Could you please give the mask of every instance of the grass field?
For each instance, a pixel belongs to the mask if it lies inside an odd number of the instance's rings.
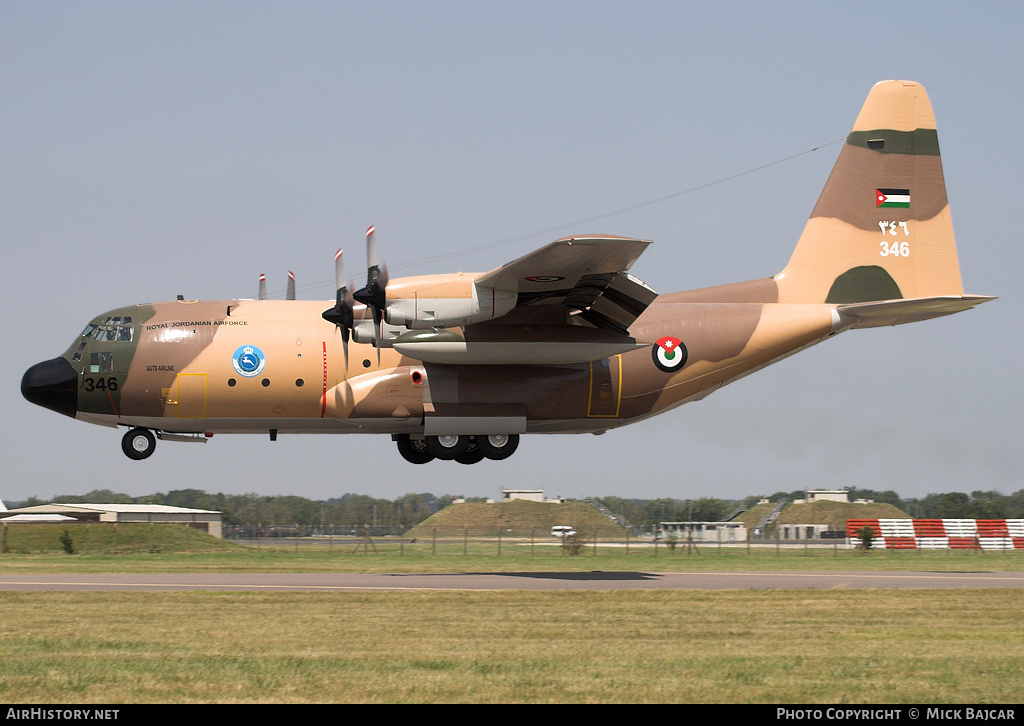
[[[546,548],[530,557],[527,548],[504,546],[501,557],[490,546],[472,548],[464,555],[461,550],[435,553],[406,547],[404,554],[380,548],[377,553],[354,552],[351,544],[331,552],[310,548],[228,552],[167,553],[131,555],[34,555],[0,556],[0,573],[13,574],[27,573],[194,572],[408,572],[619,571],[669,572],[680,571],[844,571],[1015,572],[1024,570],[1024,552],[991,552],[983,554],[962,551],[904,552],[873,551],[865,556],[855,551],[793,550],[777,554],[772,550],[708,552],[699,556],[633,550],[628,556],[620,549],[599,549],[597,555],[564,556],[555,548]]]
[[[84,704],[217,702],[608,703],[1015,703],[1024,675],[1024,593],[1020,590],[843,590],[532,592],[244,593],[0,592],[0,702]],[[555,546],[504,539],[454,538],[440,542],[375,541],[376,552],[353,540],[314,545],[282,541],[252,549],[173,531],[165,541],[143,524],[138,532],[120,529],[116,545],[90,533],[90,554],[65,554],[21,540],[20,549],[0,555],[0,573],[62,572],[361,571],[365,572],[783,570],[1015,571],[1024,570],[1024,552],[930,551],[874,551],[864,554],[841,548],[701,547],[700,554],[677,549],[602,544],[571,557]]]
[[[715,591],[392,593],[0,593],[0,700],[13,703],[350,702],[511,702],[920,703],[1014,703],[1019,701],[1024,641],[1021,591],[967,590]]]

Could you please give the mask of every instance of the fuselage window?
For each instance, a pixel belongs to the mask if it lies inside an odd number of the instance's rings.
[[[90,372],[113,372],[113,352],[94,352],[90,354]]]
[[[83,340],[78,347],[76,351],[73,356],[73,361],[80,361],[82,357],[82,353],[86,345],[86,341]]]

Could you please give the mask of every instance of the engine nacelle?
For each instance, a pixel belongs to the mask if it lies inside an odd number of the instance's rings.
[[[387,304],[384,317],[389,323],[415,329],[455,327],[488,321],[503,316],[516,306],[517,292],[479,287],[471,276],[458,273],[450,275],[439,275],[407,278],[391,281],[386,288]]]
[[[356,343],[363,344],[375,344],[375,332],[373,320],[360,320],[352,327],[352,338]],[[408,332],[405,327],[393,325],[384,322],[381,326],[381,338],[379,342],[381,348],[388,348],[393,347],[393,342],[397,337],[403,333]]]

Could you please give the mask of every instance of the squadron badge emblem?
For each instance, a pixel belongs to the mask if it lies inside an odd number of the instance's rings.
[[[233,356],[233,366],[237,373],[244,377],[253,377],[260,374],[264,369],[266,362],[266,357],[260,349],[254,346],[248,345],[238,347]]]

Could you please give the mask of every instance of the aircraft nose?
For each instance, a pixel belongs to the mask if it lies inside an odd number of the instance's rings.
[[[74,418],[77,411],[77,373],[70,363],[62,356],[54,359],[38,363],[27,370],[22,379],[21,388],[22,394],[29,402]]]

